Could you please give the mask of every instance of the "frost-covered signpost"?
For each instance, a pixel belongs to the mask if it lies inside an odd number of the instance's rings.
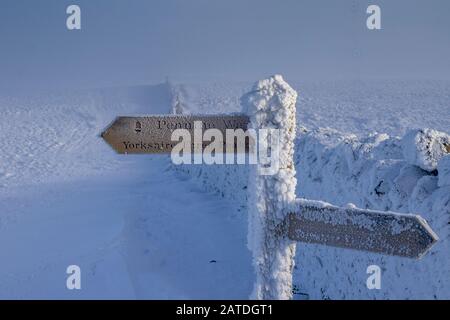
[[[421,216],[363,210],[352,207],[338,208],[322,202],[296,199],[295,191],[296,183],[294,161],[295,118],[297,93],[278,75],[265,80],[259,81],[251,92],[242,98],[243,107],[250,119],[250,126],[256,129],[268,127],[279,129],[281,138],[280,161],[280,168],[277,174],[270,176],[260,175],[258,165],[250,169],[249,184],[249,247],[252,251],[257,278],[253,293],[255,299],[292,299],[292,272],[294,264],[295,241],[374,252],[413,258],[420,258],[439,239]]]
[[[187,115],[132,117],[120,117],[102,133],[102,137],[119,153],[169,153],[176,147],[171,138],[173,131],[183,128],[194,134],[194,144],[196,130],[214,128],[219,134],[229,129],[255,130],[266,129],[276,129],[279,134],[279,148],[265,148],[273,152],[278,152],[279,170],[269,175],[262,164],[253,165],[250,170],[248,188],[248,218],[249,222],[248,245],[253,255],[253,262],[257,277],[252,296],[256,299],[292,299],[292,274],[297,241],[420,259],[438,239],[425,220],[418,215],[384,212],[361,209],[351,206],[340,208],[323,202],[297,199],[295,191],[296,185],[294,158],[294,140],[296,136],[296,105],[297,93],[278,75],[256,83],[252,91],[242,98],[243,114],[202,116]],[[201,153],[205,146],[201,140],[201,148],[193,151]],[[203,124],[203,128],[195,128],[198,120]]]
[[[292,270],[294,265],[295,241],[347,248],[408,257],[421,257],[433,244],[438,238],[423,219],[418,216],[379,212],[354,208],[339,208],[320,202],[296,199],[295,190],[296,184],[294,160],[295,119],[297,94],[279,75],[257,83],[253,91],[243,97],[242,104],[250,119],[250,127],[257,129],[270,127],[280,129],[281,147],[279,152],[280,166],[278,173],[270,176],[259,174],[259,166],[251,167],[249,179],[249,247],[252,251],[257,278],[252,297],[259,299],[290,299],[292,295]]]

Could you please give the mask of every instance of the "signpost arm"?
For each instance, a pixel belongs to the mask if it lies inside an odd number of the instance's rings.
[[[424,219],[417,215],[378,211],[355,208],[341,208],[323,202],[301,199],[297,199],[291,206],[286,208],[288,231],[288,235],[290,239],[307,243],[312,243],[336,247],[352,249],[417,259],[423,257],[430,248],[438,241],[438,237]]]
[[[296,198],[295,193],[296,182],[294,160],[293,162],[295,130],[295,109],[297,94],[280,76],[274,76],[268,79],[260,81],[255,85],[253,91],[242,97],[241,102],[250,119],[249,128],[257,130],[270,128],[279,130],[279,147],[279,162],[280,168],[274,175],[263,175],[261,164],[250,166],[249,179],[248,220],[249,218],[248,245],[253,255],[253,262],[256,273],[256,282],[251,297],[255,299],[292,299],[292,273],[296,246],[295,242],[288,238],[284,223],[286,216],[284,208]]]

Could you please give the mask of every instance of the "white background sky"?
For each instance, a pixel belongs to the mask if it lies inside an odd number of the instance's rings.
[[[273,73],[283,73],[288,79],[303,80],[314,79],[363,78],[450,79],[450,0],[397,0],[393,1],[373,0],[180,0],[42,0],[38,1],[16,0],[0,0],[0,90],[97,87],[161,82],[167,76],[176,81],[201,81],[216,80],[253,81]],[[66,27],[66,7],[70,4],[79,4],[82,11],[82,31],[68,31]],[[381,5],[383,31],[369,31],[366,27],[366,9],[369,4]]]

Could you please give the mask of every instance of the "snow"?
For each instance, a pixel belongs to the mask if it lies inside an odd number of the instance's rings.
[[[304,218],[311,221],[321,221],[334,226],[344,225],[349,222],[350,219],[351,224],[359,227],[363,227],[370,230],[374,230],[376,221],[370,219],[366,216],[361,214],[356,210],[351,212],[357,212],[357,214],[351,215],[346,215],[340,214],[333,216],[329,215],[328,211],[323,209],[341,210],[339,208],[333,206],[327,202],[315,200],[310,200],[299,198],[290,203],[285,209],[286,212],[301,212]],[[309,208],[306,210],[301,208]]]
[[[170,102],[170,93],[167,84],[152,86],[141,86],[126,88],[115,88],[80,91],[55,92],[26,96],[0,96],[0,108],[2,115],[0,120],[2,139],[0,158],[0,190],[7,192],[11,186],[36,185],[42,182],[56,182],[98,174],[120,168],[122,160],[117,157],[111,158],[108,146],[97,136],[117,115],[124,114],[130,115],[144,112],[144,105],[151,106],[152,112],[159,113],[167,109]]]
[[[367,81],[358,83],[344,82],[294,83],[299,95],[297,103],[297,138],[295,148],[295,166],[299,183],[297,187],[297,197],[324,201],[341,206],[354,206],[376,210],[418,214],[422,215],[441,239],[421,261],[307,244],[297,244],[294,284],[295,298],[328,299],[447,299],[450,295],[450,261],[449,246],[450,186],[437,182],[448,179],[446,174],[447,158],[437,151],[427,158],[423,156],[424,144],[404,138],[407,132],[427,132],[432,141],[441,143],[449,133],[437,130],[448,130],[449,120],[448,94],[450,85],[444,82]],[[174,169],[188,174],[197,185],[238,204],[245,214],[248,200],[247,168],[240,166],[181,166]],[[190,112],[239,112],[238,97],[251,88],[246,84],[183,85],[180,95],[181,104]],[[367,265],[378,264],[382,270],[382,290],[368,290],[366,286]],[[411,131],[415,127],[424,127],[434,128]],[[432,168],[439,159],[438,170]]]
[[[119,156],[99,137],[99,133],[118,115],[158,113],[168,113],[171,107],[170,87],[164,85],[106,89],[77,92],[57,92],[50,96],[1,98],[0,130],[3,138],[0,156],[0,258],[0,298],[117,299],[246,299],[250,293],[254,280],[250,254],[246,248],[247,220],[234,205],[198,189],[183,176],[169,170],[170,158],[166,156]],[[66,268],[73,264],[81,266],[81,290],[67,290],[66,285]]]
[[[437,169],[437,164],[442,157],[448,153],[447,146],[450,146],[450,135],[430,129],[420,129],[409,131],[402,140],[402,146],[405,159],[412,165],[416,165],[424,170],[433,171]]]
[[[407,130],[421,128],[431,128],[435,130],[448,133],[450,122],[448,101],[450,100],[450,81],[416,80],[360,80],[316,81],[298,80],[287,77],[286,81],[298,92],[297,107],[297,128],[306,127],[310,129],[323,128],[331,128],[347,134],[354,134],[360,136],[366,136],[372,132],[385,133],[391,136],[404,136]],[[239,100],[241,96],[251,90],[253,83],[241,82],[227,82],[194,83],[185,83],[177,85],[177,92],[186,112],[197,113],[217,113],[240,112],[241,108]]]
[[[200,299],[208,298],[245,299],[251,294],[255,281],[251,254],[247,248],[248,179],[250,168],[244,165],[205,165],[173,166],[167,156],[118,156],[97,136],[116,116],[175,112],[214,114],[241,112],[240,97],[253,89],[250,83],[179,84],[171,86],[167,83],[162,85],[48,93],[38,96],[0,96],[0,132],[2,139],[0,158],[0,298],[117,298]],[[296,196],[343,206],[422,215],[441,239],[421,261],[298,243],[295,257],[294,280],[294,298],[325,299],[450,299],[450,253],[449,240],[450,192],[449,155],[445,155],[450,120],[448,103],[450,83],[438,81],[358,81],[304,82],[288,81],[298,93],[296,118],[297,130],[294,155],[297,184]],[[66,289],[66,267],[71,264],[80,265],[82,272],[82,287],[80,291]],[[367,290],[367,265],[378,264],[382,270],[382,290]],[[291,255],[291,246],[287,244],[284,257]],[[276,271],[287,265],[274,265]]]
[[[441,187],[450,186],[450,155],[446,155],[446,156],[442,158],[439,162],[438,167],[438,173],[439,179],[438,183],[439,187]]]
[[[441,239],[423,260],[416,262],[393,257],[386,257],[310,245],[309,250],[297,250],[298,267],[297,274],[301,287],[307,289],[312,298],[330,298],[339,299],[360,298],[399,299],[437,297],[444,298],[450,296],[449,283],[450,268],[441,268],[442,265],[450,265],[450,256],[448,252],[448,242],[449,236],[448,223],[450,210],[444,199],[450,199],[450,194],[443,196],[446,191],[436,185],[437,177],[432,173],[412,165],[405,159],[398,157],[403,153],[398,150],[401,139],[384,135],[383,139],[365,138],[359,139],[334,131],[335,143],[331,142],[325,138],[324,129],[303,133],[298,142],[296,151],[297,155],[298,180],[303,182],[299,189],[300,196],[311,199],[324,200],[337,205],[344,205],[350,202],[361,208],[419,214],[424,217]],[[383,290],[379,292],[365,290],[361,281],[364,276],[361,271],[370,264],[380,265],[384,271],[383,276]],[[320,273],[320,281],[317,272],[317,263],[308,264],[304,262],[313,250],[324,266]],[[313,279],[304,275],[315,275]],[[362,284],[355,287],[355,283]]]

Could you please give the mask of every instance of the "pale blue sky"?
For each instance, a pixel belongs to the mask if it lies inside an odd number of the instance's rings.
[[[77,0],[27,0],[0,0],[0,88],[4,90],[65,87],[78,88],[111,86],[161,82],[167,76],[176,81],[232,80],[252,81],[273,73],[282,73],[289,79],[381,78],[450,79],[450,0],[339,0]],[[66,27],[66,7],[70,4],[79,4],[82,10],[82,31],[68,31]],[[366,27],[366,9],[369,4],[381,5],[383,31],[369,31]]]

